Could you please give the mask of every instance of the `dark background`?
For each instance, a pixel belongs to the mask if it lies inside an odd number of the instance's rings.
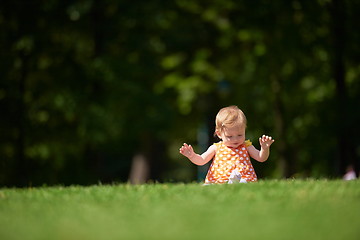
[[[229,105],[238,105],[245,113],[248,119],[247,137],[259,148],[258,137],[263,134],[272,135],[276,140],[271,149],[270,159],[265,163],[253,163],[260,178],[304,178],[341,177],[351,164],[359,174],[360,139],[358,123],[360,119],[359,105],[360,49],[360,1],[318,0],[291,1],[183,0],[170,1],[164,0],[68,0],[1,0],[0,8],[0,186],[21,186],[87,184],[123,182],[166,181],[197,181],[197,167],[177,152],[183,142],[191,143],[199,153],[213,142],[214,119],[219,108]]]

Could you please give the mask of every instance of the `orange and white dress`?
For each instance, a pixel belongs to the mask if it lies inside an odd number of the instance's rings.
[[[228,183],[231,174],[235,172],[240,174],[241,182],[257,182],[257,177],[253,167],[248,153],[247,148],[252,145],[251,141],[247,140],[241,145],[236,148],[229,148],[222,141],[213,144],[216,145],[216,153],[213,161],[209,169],[205,180],[205,184],[222,183]]]

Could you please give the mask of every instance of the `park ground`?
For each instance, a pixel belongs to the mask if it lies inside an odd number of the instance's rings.
[[[0,239],[8,240],[45,239],[61,240],[66,239],[209,239],[345,239],[360,239],[360,181],[324,180],[263,180],[256,183],[228,185],[218,185],[204,186],[198,183],[182,184],[152,184],[136,185],[124,184],[81,186],[60,186],[18,189],[14,188],[0,188]]]

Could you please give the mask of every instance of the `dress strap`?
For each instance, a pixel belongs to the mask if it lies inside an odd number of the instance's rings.
[[[247,140],[244,142],[246,147],[248,147],[252,145],[252,142],[249,140]]]

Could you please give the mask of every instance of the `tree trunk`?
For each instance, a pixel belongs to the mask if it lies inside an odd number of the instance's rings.
[[[28,72],[27,68],[28,56],[24,52],[20,52],[21,66],[21,71],[19,77],[17,102],[18,100],[18,107],[15,121],[16,121],[18,131],[16,140],[17,162],[15,170],[13,179],[15,180],[17,186],[21,187],[25,186],[29,184],[30,171],[29,166],[25,154],[25,117],[25,102],[24,98],[25,94],[25,84]]]
[[[129,180],[131,184],[143,184],[147,182],[149,178],[150,171],[149,166],[149,162],[146,156],[142,153],[137,153],[133,158],[130,173]]]
[[[277,148],[279,154],[278,159],[280,173],[283,178],[289,178],[292,174],[290,170],[290,160],[286,157],[286,153],[288,148],[286,141],[286,137],[285,135],[286,129],[284,117],[284,108],[283,103],[281,98],[281,94],[282,88],[280,80],[278,77],[273,75],[271,76],[272,88],[273,93],[275,97],[274,102],[275,125],[276,136],[277,136],[276,144],[273,146]]]
[[[345,174],[347,166],[351,166],[355,168],[356,173],[359,173],[359,164],[356,160],[356,156],[354,148],[352,145],[352,133],[351,131],[352,127],[349,119],[350,115],[349,110],[349,103],[345,77],[346,75],[345,57],[346,35],[346,14],[345,10],[346,8],[345,4],[346,2],[338,0],[333,0],[330,4],[331,26],[330,28],[332,33],[332,45],[331,49],[333,50],[332,57],[333,55],[332,62],[333,76],[336,86],[337,105],[338,119],[336,119],[338,130],[337,136],[338,142],[339,156],[334,165],[334,171],[337,176],[341,176]]]

